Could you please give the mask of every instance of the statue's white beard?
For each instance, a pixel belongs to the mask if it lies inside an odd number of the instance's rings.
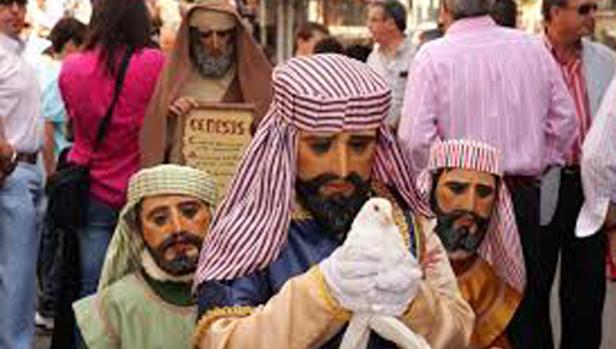
[[[222,55],[217,57],[213,57],[207,54],[204,49],[200,47],[196,49],[196,61],[195,63],[199,72],[203,77],[216,79],[221,78],[228,72],[232,65],[234,57],[232,48],[228,50]]]
[[[191,273],[179,276],[175,276],[168,273],[159,267],[155,260],[147,249],[144,249],[141,254],[141,263],[144,270],[146,274],[155,280],[165,282],[188,283],[193,283],[194,273]]]

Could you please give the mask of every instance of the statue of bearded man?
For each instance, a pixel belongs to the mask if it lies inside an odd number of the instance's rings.
[[[194,5],[188,9],[179,31],[175,44],[152,99],[144,123],[141,134],[142,166],[147,167],[166,162],[180,164],[186,164],[181,151],[182,134],[188,113],[199,106],[199,102],[210,102],[226,104],[250,104],[254,106],[253,129],[265,113],[271,100],[271,65],[259,46],[255,43],[236,10],[226,1],[215,0]]]
[[[191,291],[192,282],[203,240],[207,233],[212,211],[216,204],[217,194],[214,178],[205,172],[184,166],[166,164],[143,170],[132,176],[129,185],[127,203],[123,209],[107,253],[97,293],[74,303],[75,315],[83,342],[79,347],[88,349],[117,348],[137,349],[156,348],[188,348],[195,325],[197,308]]]
[[[509,193],[502,179],[500,151],[487,144],[470,140],[448,140],[432,143],[428,166],[419,178],[419,186],[431,204],[437,218],[423,223],[426,230],[434,230],[441,240],[454,270],[462,295],[472,308],[476,316],[472,335],[470,348],[477,349],[499,348],[514,349],[507,335],[507,329],[513,318],[523,295],[526,279],[522,250]]]

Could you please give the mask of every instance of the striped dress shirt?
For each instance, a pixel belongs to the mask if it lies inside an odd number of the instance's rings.
[[[430,144],[437,139],[473,139],[485,142],[497,148],[502,152],[504,174],[511,175],[540,176],[549,165],[564,164],[564,154],[571,146],[575,138],[577,127],[575,106],[564,82],[559,68],[541,40],[520,31],[497,26],[489,16],[457,20],[448,30],[445,37],[428,43],[421,48],[411,64],[398,137],[413,161],[412,170],[417,173],[426,166]]]
[[[572,147],[566,156],[566,161],[568,165],[579,165],[583,141],[590,127],[592,119],[590,113],[590,108],[583,68],[581,45],[578,54],[574,59],[568,60],[561,58],[556,50],[550,41],[547,35],[543,37],[546,45],[560,66],[564,80],[571,95],[574,101],[576,109],[576,115],[578,118],[578,128],[577,136]]]

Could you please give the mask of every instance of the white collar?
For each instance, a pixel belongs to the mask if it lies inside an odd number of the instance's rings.
[[[21,39],[12,37],[5,34],[0,34],[0,46],[1,46],[6,50],[17,55],[21,55],[23,52],[25,48],[25,44]]]

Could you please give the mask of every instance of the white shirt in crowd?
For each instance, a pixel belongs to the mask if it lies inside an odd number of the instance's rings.
[[[397,49],[393,57],[390,58],[383,53],[377,44],[367,59],[367,64],[373,68],[380,76],[386,80],[392,90],[392,101],[387,120],[389,124],[397,127],[400,117],[408,74],[408,69],[411,61],[417,50],[412,43],[411,37],[407,36]]]
[[[32,153],[38,151],[42,145],[44,120],[41,114],[41,95],[35,70],[23,57],[24,42],[0,34],[0,116],[4,127],[5,137],[12,146],[19,152]]]
[[[582,180],[585,198],[577,223],[576,236],[581,237],[586,237],[597,233],[605,221],[610,201],[616,203],[616,79],[613,79],[606,93],[601,106],[585,139],[581,164]]]

